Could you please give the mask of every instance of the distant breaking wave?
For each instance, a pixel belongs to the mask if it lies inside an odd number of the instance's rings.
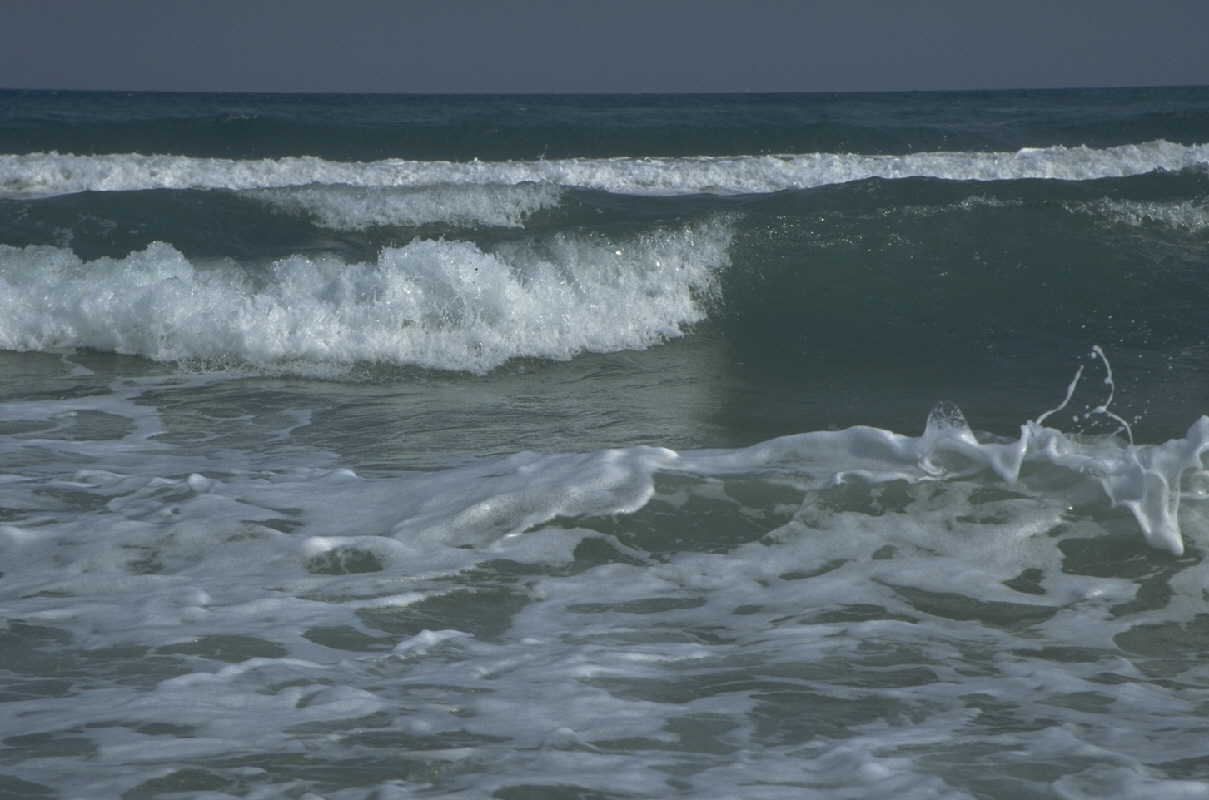
[[[517,186],[528,184],[597,190],[623,194],[670,195],[700,193],[746,194],[808,188],[874,178],[893,179],[923,177],[960,181],[990,181],[1030,179],[1081,181],[1209,166],[1209,144],[1186,145],[1160,140],[1108,148],[1066,147],[1025,148],[1014,152],[933,152],[902,155],[861,155],[832,153],[715,157],[576,159],[521,161],[416,161],[393,159],[370,162],[339,162],[310,157],[246,160],[134,154],[88,156],[51,153],[0,156],[0,197],[41,197],[89,191],[136,191],[152,189],[209,189],[239,191],[322,186],[362,187]]]

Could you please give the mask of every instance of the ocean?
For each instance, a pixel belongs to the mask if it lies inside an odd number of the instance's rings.
[[[234,95],[0,92],[0,796],[15,798],[296,798],[300,800],[700,798],[1209,798],[1209,108],[1209,88],[928,94],[601,96]]]

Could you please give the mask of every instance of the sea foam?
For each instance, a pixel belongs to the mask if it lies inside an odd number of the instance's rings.
[[[1196,690],[1204,671],[1193,658],[1165,653],[1173,642],[1203,635],[1204,562],[1156,557],[1142,566],[1163,575],[1161,606],[1129,610],[1155,593],[1148,585],[1103,572],[1114,558],[1146,562],[1120,535],[1128,514],[1105,514],[1134,487],[1197,495],[1209,418],[1174,443],[1135,446],[1119,436],[1079,437],[1030,421],[1018,441],[983,440],[950,404],[936,408],[919,436],[866,427],[796,434],[737,449],[680,452],[648,445],[552,455],[530,452],[374,477],[336,466],[313,449],[255,467],[219,444],[183,449],[164,436],[181,387],[150,380],[151,395],[123,380],[109,396],[59,397],[4,408],[18,435],[5,437],[6,457],[40,466],[5,482],[7,518],[0,527],[0,589],[13,620],[4,632],[10,683],[1,711],[19,755],[8,771],[74,795],[136,785],[150,774],[198,784],[247,765],[248,753],[320,756],[361,748],[370,766],[423,758],[424,773],[472,767],[449,796],[484,796],[519,775],[539,786],[552,769],[597,789],[616,788],[607,771],[622,770],[636,794],[657,795],[670,754],[707,769],[713,797],[740,796],[767,773],[801,784],[805,758],[820,791],[856,770],[864,787],[923,798],[945,792],[947,784],[912,773],[919,741],[962,742],[975,759],[986,741],[1061,759],[1083,758],[1096,742],[1128,774],[1150,775],[1145,756],[1202,758]],[[91,411],[129,419],[128,433],[104,447],[67,429],[68,416]],[[1049,733],[1003,733],[1004,712],[1047,721]],[[1130,750],[1115,732],[1122,718],[1149,737]],[[760,760],[731,756],[730,742],[751,743]],[[1203,502],[1178,512],[1194,524],[1206,519]],[[65,468],[95,453],[106,467]],[[806,745],[777,748],[787,728]],[[1151,667],[1176,689],[1141,680]],[[328,784],[336,787],[349,771],[339,761]],[[856,725],[859,735],[838,742],[833,733]],[[211,772],[172,772],[196,760]]]
[[[410,161],[396,158],[372,162],[340,162],[311,157],[239,160],[163,155],[124,154],[91,156],[51,153],[0,155],[0,197],[45,196],[88,191],[136,191],[148,189],[203,189],[244,190],[321,185],[361,187],[412,187],[442,185],[514,185],[537,183],[629,194],[671,195],[706,192],[735,194],[777,192],[875,178],[927,177],[963,181],[1038,179],[1080,181],[1205,167],[1209,162],[1209,144],[1187,145],[1160,140],[1106,148],[1051,146],[1007,152],[925,152],[900,155],[867,155],[835,153],[723,156],[715,157],[574,159],[490,162]]]

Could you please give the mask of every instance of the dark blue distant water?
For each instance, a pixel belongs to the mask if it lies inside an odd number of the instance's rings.
[[[0,792],[17,796],[370,797],[1194,797],[1206,793],[1206,582],[1209,404],[1209,89],[860,95],[604,96],[349,96],[0,93],[0,675]]]

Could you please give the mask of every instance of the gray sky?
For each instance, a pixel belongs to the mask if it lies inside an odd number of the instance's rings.
[[[1201,0],[582,0],[0,0],[0,88],[208,91],[535,92],[836,91],[1027,88],[1209,84],[1209,2]]]

